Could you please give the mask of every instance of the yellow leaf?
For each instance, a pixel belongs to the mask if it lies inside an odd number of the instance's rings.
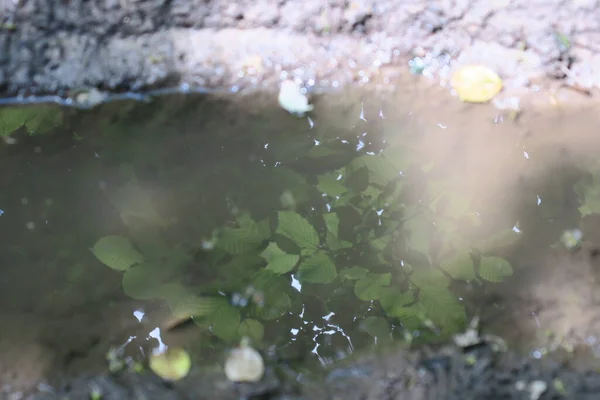
[[[466,102],[483,103],[489,101],[494,97],[502,90],[503,84],[501,78],[492,70],[484,66],[478,65],[472,65],[459,68],[452,76],[451,80],[451,84],[454,90],[456,90],[458,96],[461,100]]]
[[[183,379],[189,373],[191,366],[191,360],[189,354],[184,350],[180,348],[170,348],[164,352],[157,354],[153,354],[150,356],[149,363],[150,368],[155,374],[164,379],[170,381],[175,381]]]

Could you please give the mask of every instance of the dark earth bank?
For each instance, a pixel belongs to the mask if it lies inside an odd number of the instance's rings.
[[[227,381],[220,370],[196,370],[183,381],[169,385],[149,373],[135,373],[129,372],[112,375],[81,377],[62,385],[58,390],[40,392],[23,398],[31,400],[51,400],[100,398],[104,400],[139,399],[181,400],[194,399],[290,399],[403,400],[487,400],[506,399],[539,400],[560,399],[586,400],[597,399],[600,392],[600,374],[593,372],[577,372],[558,362],[538,361],[518,357],[514,354],[501,352],[489,342],[467,350],[452,348],[438,349],[435,355],[418,355],[399,351],[389,355],[376,354],[356,359],[350,363],[330,369],[321,383],[306,384],[301,377],[294,384],[284,365],[280,365],[269,371],[264,379],[256,384],[233,384]]]
[[[410,71],[444,81],[454,64],[482,63],[497,70],[508,89],[570,87],[587,94],[598,87],[600,62],[596,44],[600,36],[600,19],[597,12],[599,2],[594,0],[495,1],[473,0],[436,1],[312,0],[270,0],[229,2],[222,0],[98,0],[91,2],[80,0],[1,0],[0,5],[0,87],[5,95],[51,93],[65,95],[68,89],[93,87],[109,90],[142,90],[168,86],[201,87],[212,89],[275,88],[281,79],[292,76],[311,86],[334,88],[352,83],[380,83],[392,87],[396,75]]]

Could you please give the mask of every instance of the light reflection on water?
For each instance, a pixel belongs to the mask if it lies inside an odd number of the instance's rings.
[[[123,272],[110,270],[88,251],[104,235],[120,235],[134,238],[140,250],[164,260],[162,249],[172,255],[181,250],[182,267],[163,280],[196,294],[216,296],[235,305],[242,320],[251,319],[264,326],[264,339],[257,339],[257,347],[274,344],[287,357],[300,363],[327,365],[358,351],[408,337],[417,342],[434,340],[439,332],[461,328],[445,316],[459,310],[469,317],[480,313],[501,334],[534,342],[528,323],[533,320],[536,330],[553,330],[559,335],[575,330],[583,337],[599,333],[589,323],[593,315],[573,317],[571,301],[558,325],[547,311],[535,308],[553,296],[554,309],[562,308],[561,293],[576,292],[591,282],[589,260],[575,260],[579,273],[552,279],[571,255],[556,256],[551,248],[564,231],[580,224],[580,202],[569,190],[585,173],[586,160],[598,150],[589,113],[574,110],[572,115],[526,115],[518,122],[495,122],[498,111],[489,108],[469,109],[461,104],[437,105],[423,99],[319,98],[314,115],[300,120],[256,100],[251,106],[190,96],[159,99],[149,104],[112,103],[90,111],[65,110],[65,123],[43,136],[13,135],[18,143],[3,146],[0,167],[4,172],[0,202],[3,272],[0,281],[0,306],[6,314],[21,313],[42,332],[50,324],[77,337],[100,336],[102,352],[122,341],[135,343],[133,356],[139,356],[138,347],[161,346],[193,339],[162,330],[174,300],[157,295],[132,300],[122,285]],[[250,211],[253,222],[272,217],[283,207],[310,220],[320,238],[314,252],[326,252],[334,261],[337,278],[322,284],[316,271],[309,280],[296,269],[280,273],[285,285],[271,293],[269,283],[248,293],[254,274],[266,268],[228,254],[217,257],[219,234],[225,228],[239,229],[236,219]],[[521,234],[523,239],[488,254],[477,249],[475,256],[509,260],[513,275],[483,275],[482,271],[448,270],[439,275],[427,273],[445,263],[444,251],[459,251],[500,230]],[[391,175],[371,160],[381,159],[381,149],[404,145],[412,162],[398,167]],[[432,280],[448,281],[441,296],[453,295],[459,308],[438,312],[445,304],[419,300]],[[238,339],[224,332],[196,347],[199,354],[219,354]],[[447,210],[461,209],[460,198],[467,196],[474,201],[459,216],[437,215],[429,192],[444,193]],[[335,244],[324,240],[331,232],[319,215],[334,212],[343,214]],[[75,313],[101,317],[108,321],[89,332],[89,326],[64,323]],[[406,235],[402,228],[389,228],[394,221],[406,223],[425,214],[430,216],[419,223],[432,229]],[[415,300],[384,306],[383,290],[387,288],[386,297],[413,292]],[[303,262],[310,256],[294,252],[294,240],[280,241],[280,235],[272,239],[288,254],[297,254]],[[360,168],[343,169],[359,156],[371,156],[362,160],[369,174],[366,186]],[[215,322],[196,320],[203,335],[219,332]],[[532,290],[527,300],[522,295],[534,281],[548,290]],[[345,185],[360,195],[348,201]],[[580,129],[564,137],[573,120]],[[264,296],[264,308],[257,307],[256,296]],[[387,242],[381,232],[390,229],[391,241]],[[590,247],[600,238],[587,234]],[[416,270],[424,274],[419,282],[412,278]],[[497,316],[497,307],[513,307]],[[397,188],[399,192],[383,202],[384,197]],[[282,192],[289,193],[282,207]]]

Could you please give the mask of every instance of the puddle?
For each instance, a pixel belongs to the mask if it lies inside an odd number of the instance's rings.
[[[472,317],[479,314],[487,329],[526,349],[545,349],[555,337],[595,346],[598,333],[595,292],[599,202],[596,124],[597,107],[555,108],[524,113],[516,119],[491,107],[460,104],[447,96],[409,87],[395,98],[349,93],[316,98],[314,113],[298,119],[275,106],[273,98],[193,95],[160,97],[149,103],[119,101],[85,111],[41,105],[21,111],[2,107],[0,125],[3,135],[15,130],[0,147],[0,211],[1,238],[0,316],[3,334],[0,338],[0,382],[16,390],[48,378],[107,368],[106,355],[114,347],[139,362],[159,343],[189,347],[196,365],[222,362],[223,352],[247,335],[271,362],[285,362],[302,372],[316,371],[356,352],[394,342],[435,343],[463,329]],[[561,234],[581,228],[584,239],[572,250],[560,244]],[[192,316],[193,322],[170,329]]]

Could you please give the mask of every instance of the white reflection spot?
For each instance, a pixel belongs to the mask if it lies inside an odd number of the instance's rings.
[[[292,279],[291,286],[299,292],[301,292],[302,288],[302,286],[300,282],[299,282],[293,274],[291,278]]]
[[[135,310],[133,313],[134,317],[141,323],[143,318],[145,314],[143,310],[139,309],[141,310]]]

